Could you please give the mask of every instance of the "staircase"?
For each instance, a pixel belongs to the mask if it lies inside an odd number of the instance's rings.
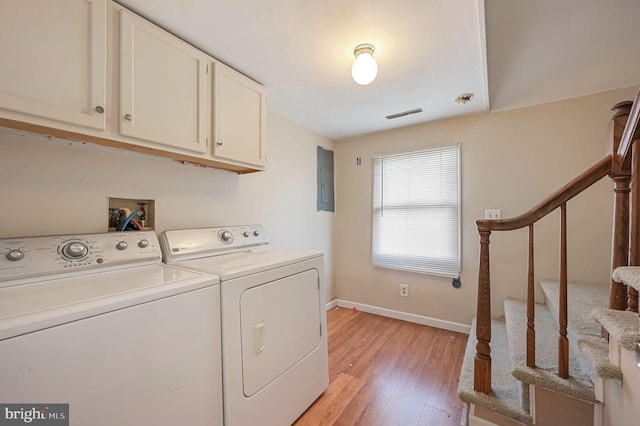
[[[640,289],[640,143],[640,109],[640,89],[634,103],[624,102],[616,105],[609,127],[610,154],[526,213],[513,219],[477,221],[480,238],[480,261],[477,314],[472,325],[460,378],[458,396],[468,404],[468,425],[576,425],[611,426],[637,424],[640,414],[640,318],[638,314],[638,293]],[[614,182],[615,196],[611,283],[599,286],[569,283],[567,279],[566,203],[606,175]],[[492,232],[516,230],[525,227],[529,228],[529,249],[527,289],[527,300],[508,299],[504,301],[505,318],[497,319],[491,316],[489,252],[489,239]],[[534,276],[534,223],[556,209],[560,210],[561,223],[560,242],[560,280],[544,280],[537,282]],[[544,304],[535,303],[536,286],[544,293]]]
[[[569,350],[569,379],[562,379],[557,374],[557,338],[559,281],[544,280],[540,283],[546,303],[535,305],[536,325],[536,368],[528,367],[526,361],[526,301],[510,299],[504,301],[505,320],[492,320],[492,358],[494,370],[491,395],[475,392],[473,388],[473,371],[476,340],[474,334],[470,335],[462,370],[459,391],[460,398],[466,402],[476,405],[475,411],[483,411],[477,407],[485,408],[498,415],[494,424],[545,424],[541,418],[557,418],[559,409],[578,406],[578,413],[572,413],[573,419],[577,425],[602,424],[593,420],[602,414],[604,398],[602,389],[604,380],[621,381],[623,376],[620,367],[609,361],[609,343],[601,335],[601,325],[595,318],[610,318],[609,314],[621,314],[635,321],[635,330],[627,326],[621,334],[626,343],[640,338],[640,323],[637,313],[607,309],[608,287],[568,284],[570,294],[568,314],[568,326]],[[534,399],[542,392],[557,402],[551,407],[541,407]],[[506,422],[507,418],[519,423]],[[616,324],[618,319],[611,318]],[[560,424],[556,421],[548,424]]]

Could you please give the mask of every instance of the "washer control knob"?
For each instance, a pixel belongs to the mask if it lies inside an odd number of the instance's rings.
[[[259,230],[255,230],[253,233],[254,236],[258,237],[260,234]]]
[[[68,258],[77,259],[84,257],[88,254],[88,247],[84,243],[80,242],[70,242],[64,246],[62,250],[62,254]]]
[[[24,258],[24,252],[19,249],[14,249],[16,250],[12,250],[6,254],[6,258],[11,261],[16,261],[20,260]]]
[[[141,248],[146,248],[150,245],[149,244],[148,240],[144,239],[140,241],[139,240],[138,246]]]
[[[231,232],[226,230],[220,232],[220,239],[221,239],[223,243],[228,244],[232,242],[233,240],[233,236]]]
[[[243,234],[244,237],[249,237],[250,235],[251,234],[247,231],[244,231]]]
[[[121,241],[116,244],[116,248],[119,250],[124,250],[128,248],[128,243],[125,241]]]

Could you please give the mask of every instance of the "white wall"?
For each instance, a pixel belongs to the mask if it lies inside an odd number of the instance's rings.
[[[504,218],[521,214],[601,159],[606,155],[608,122],[611,116],[610,108],[619,101],[633,99],[636,90],[632,88],[515,110],[469,116],[418,125],[336,142],[337,205],[336,232],[336,298],[469,325],[476,311],[479,247],[475,220],[482,217],[486,208],[500,208]],[[370,259],[371,229],[371,156],[374,154],[461,143],[462,209],[462,289],[453,288],[449,279],[372,267]],[[568,204],[569,281],[608,284],[612,221],[612,183],[605,179]],[[507,297],[526,298],[527,229],[504,233],[494,232],[491,237],[491,291],[493,316],[503,314],[502,302]],[[554,213],[536,225],[536,279],[558,277],[559,213]],[[399,283],[410,284],[410,298],[399,297]],[[362,166],[356,166],[356,157],[362,157]]]
[[[333,299],[333,241],[334,213],[316,212],[316,146],[320,145],[328,149],[334,149],[333,142],[274,114],[268,114],[268,169],[264,172],[242,175],[230,172],[181,164],[172,160],[0,128],[0,197],[1,203],[0,237],[107,232],[107,197],[156,199],[156,232],[170,229],[245,224],[263,224],[274,245],[320,249],[325,252],[325,270],[328,300]]]

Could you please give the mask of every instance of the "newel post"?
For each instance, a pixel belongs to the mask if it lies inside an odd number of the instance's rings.
[[[474,390],[482,393],[491,394],[491,350],[490,346],[491,336],[491,311],[490,288],[489,244],[491,231],[483,230],[479,230],[480,238],[480,259],[478,289],[477,306],[476,333],[477,338],[476,353],[474,364]]]
[[[612,155],[612,170],[610,176],[614,183],[614,210],[613,227],[611,271],[620,266],[628,266],[629,244],[629,199],[631,176],[631,155],[621,159],[617,154],[621,139],[631,108],[631,102],[620,102],[613,107],[614,114],[609,123],[608,130],[609,148]],[[611,279],[609,302],[609,309],[625,310],[627,306],[627,295],[626,286]]]

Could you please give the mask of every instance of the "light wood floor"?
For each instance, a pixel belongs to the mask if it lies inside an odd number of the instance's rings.
[[[335,308],[327,312],[329,352],[329,389],[296,421],[295,426],[340,425],[386,426],[430,425],[439,426],[460,426],[465,405],[457,398],[458,381],[467,339],[466,335],[343,308]]]

